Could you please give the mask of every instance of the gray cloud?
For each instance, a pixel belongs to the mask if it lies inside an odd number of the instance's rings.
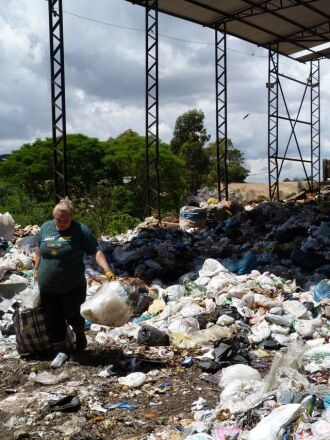
[[[64,6],[67,111],[67,126],[69,132],[81,132],[104,139],[131,128],[144,135],[145,101],[145,60],[144,9],[123,0],[99,0],[92,2],[88,0],[66,0]],[[0,61],[2,68],[2,80],[0,84],[0,153],[9,151],[38,137],[51,136],[50,109],[48,11],[47,2],[40,0],[12,0],[0,5]],[[215,141],[215,96],[214,31],[171,17],[160,14],[159,26],[160,110],[160,133],[163,140],[170,141],[176,118],[185,111],[192,108],[201,108],[205,114],[205,125]],[[228,37],[228,135],[243,152],[251,165],[260,171],[260,165],[267,157],[267,89],[268,51],[232,37]],[[327,111],[330,94],[326,83],[330,78],[328,63],[321,62],[322,148],[324,158],[330,153],[330,129],[327,123]],[[308,67],[280,56],[280,71],[306,79],[309,71]],[[292,115],[296,114],[302,94],[301,87],[284,82],[283,86]],[[281,123],[280,145],[285,147],[291,128]],[[308,151],[309,145],[309,132],[299,128],[302,147]],[[310,117],[308,101],[301,114],[302,119]],[[114,25],[112,26],[80,18],[71,14],[76,14]],[[286,115],[284,107],[280,103],[280,110]],[[243,116],[248,113],[249,117],[243,120]]]

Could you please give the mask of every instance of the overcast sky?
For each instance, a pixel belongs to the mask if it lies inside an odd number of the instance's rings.
[[[145,9],[123,0],[64,0],[65,68],[66,81],[67,133],[82,133],[104,140],[113,137],[130,128],[143,135],[145,130]],[[25,142],[32,142],[37,138],[44,138],[51,135],[48,13],[48,2],[44,0],[8,0],[0,2],[0,59],[1,71],[0,94],[0,155],[18,148]],[[160,136],[163,141],[170,142],[177,117],[189,109],[198,108],[204,112],[207,130],[215,141],[215,88],[214,31],[160,13],[159,20]],[[245,153],[247,167],[251,170],[250,181],[265,181],[267,176],[267,98],[268,54],[266,50],[232,37],[228,37],[228,134],[235,146]],[[321,64],[321,157],[330,158],[330,127],[328,123],[329,101],[330,62],[323,60]],[[305,81],[308,76],[310,67],[280,56],[280,71]],[[283,87],[291,115],[295,119],[304,88],[284,81]],[[310,158],[310,130],[302,125],[296,133],[306,159]],[[280,178],[303,176],[300,164],[289,163]],[[289,123],[280,122],[280,145],[284,151],[290,134]],[[310,120],[310,103],[309,94],[303,105],[299,119]],[[289,157],[298,157],[294,139],[290,142]],[[281,115],[287,116],[281,103]]]

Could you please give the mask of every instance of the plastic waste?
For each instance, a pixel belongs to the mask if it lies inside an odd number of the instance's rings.
[[[267,314],[266,316],[265,314],[265,319],[269,322],[286,327],[291,327],[291,326],[293,322],[293,318],[288,315],[287,316],[275,315],[271,314]]]
[[[254,305],[256,306],[260,306],[268,308],[276,307],[280,307],[282,306],[282,302],[278,299],[272,299],[265,296],[266,295],[259,294],[255,293],[257,294],[254,294]]]
[[[121,265],[124,265],[139,258],[139,252],[135,250],[131,251],[126,251],[120,248],[120,247],[116,247],[113,253],[113,256],[116,262]]]
[[[240,434],[241,430],[239,427],[231,426],[224,427],[220,426],[213,427],[211,432],[213,437],[217,440],[228,440],[228,439],[232,440],[236,440]]]
[[[219,384],[220,387],[225,387],[235,379],[244,380],[257,381],[261,380],[260,373],[255,369],[247,365],[241,364],[236,364],[238,365],[233,365],[223,369],[221,378]]]
[[[264,319],[263,321],[258,324],[257,324],[250,329],[252,333],[250,337],[253,342],[255,343],[259,343],[266,339],[270,336],[271,332],[271,330],[269,325]]]
[[[275,376],[275,388],[283,390],[291,389],[296,390],[301,390],[309,388],[309,383],[307,379],[295,369],[287,367],[281,367],[277,369]]]
[[[187,318],[179,318],[172,321],[168,326],[168,331],[171,333],[181,333],[185,335],[189,335],[193,334],[201,328],[197,319],[193,317],[189,317]]]
[[[329,440],[330,436],[330,423],[325,420],[322,420],[322,419],[317,421],[311,425],[311,430],[313,434],[317,440]]]
[[[116,404],[109,404],[105,405],[106,410],[111,410],[119,408],[120,409],[126,409],[130,411],[130,412],[134,410],[135,408],[136,407],[126,402],[120,402]]]
[[[216,323],[219,325],[223,325],[225,326],[233,324],[235,321],[236,320],[232,317],[225,314],[222,314],[218,319]]]
[[[291,421],[295,419],[298,415],[301,410],[302,406],[299,404],[287,404],[274,409],[268,416],[262,418],[260,422],[249,432],[248,440],[277,440],[282,437],[280,437],[280,432],[283,427]]]
[[[168,334],[165,333],[152,326],[144,326],[139,330],[138,337],[138,343],[143,345],[150,346],[165,346],[169,345],[169,338]]]
[[[130,287],[115,280],[114,282],[104,283],[98,291],[89,299],[81,305],[81,315],[86,319],[98,324],[114,327],[119,327],[127,323],[133,312],[133,305],[130,299]]]
[[[179,225],[181,229],[186,230],[190,228],[196,228],[201,229],[205,227],[207,218],[207,211],[205,208],[201,208],[193,206],[189,206],[185,205],[180,209],[179,218]]]
[[[0,213],[0,235],[4,240],[12,242],[13,240],[13,236],[15,228],[15,223],[13,218],[9,212],[7,212],[3,214]]]
[[[304,338],[311,338],[316,329],[321,327],[322,325],[322,321],[319,317],[314,319],[308,320],[304,320],[300,319],[294,322],[294,328],[298,334]]]
[[[0,235],[0,251],[4,251],[9,247],[9,243],[2,237]]]
[[[32,288],[27,288],[21,292],[20,291],[19,295],[22,300],[22,307],[24,308],[28,308],[32,309],[37,308],[40,306],[40,295],[39,288],[37,283],[35,283]]]
[[[186,291],[183,285],[173,285],[165,289],[162,293],[163,298],[167,300],[165,301],[178,301],[181,297],[185,295]]]
[[[173,346],[184,349],[190,349],[202,347],[209,344],[209,343],[223,339],[229,338],[240,328],[234,323],[231,327],[214,325],[212,327],[202,330],[200,330],[191,335],[185,335],[181,333],[172,333],[170,337],[171,343]]]
[[[294,316],[292,317],[298,318],[302,317],[307,311],[307,309],[304,305],[304,304],[299,301],[291,300],[293,301],[285,301],[283,304],[283,308],[287,314]]]
[[[214,259],[208,258],[210,259],[206,259],[201,270],[199,272],[199,277],[213,277],[221,272],[227,272],[226,268],[218,261]]]
[[[24,237],[20,238],[16,241],[16,245],[20,248],[22,249],[31,250],[35,248],[37,246],[38,242],[38,235],[31,235]]]
[[[144,373],[140,372],[136,372],[128,375],[124,377],[119,378],[118,381],[121,385],[125,385],[131,388],[136,388],[141,386],[146,380],[146,376]]]
[[[65,412],[71,412],[74,410],[78,410],[79,406],[80,407],[81,403],[78,397],[74,394],[70,394],[66,396],[65,397],[55,401],[48,402],[48,407],[49,411],[54,412],[58,411]]]
[[[237,261],[231,262],[229,262],[226,266],[229,271],[236,274],[241,275],[249,273],[251,270],[255,268],[257,260],[256,255],[254,252],[247,252],[242,258]]]
[[[195,433],[197,434],[189,435],[186,438],[185,436],[185,440],[213,440],[214,438],[214,437],[206,433]]]
[[[330,298],[330,280],[322,280],[315,286],[314,290],[313,297],[316,302],[320,302],[323,299]]]
[[[68,373],[64,371],[58,375],[55,375],[46,371],[42,371],[44,372],[38,373],[32,372],[28,377],[29,380],[43,385],[53,385],[58,384],[65,381],[69,379],[69,377]]]
[[[330,408],[330,395],[326,395],[324,398],[323,404],[325,409],[326,409]]]
[[[310,369],[316,371],[324,369],[330,369],[330,343],[325,344],[320,344],[307,350],[304,354],[301,360],[301,365],[305,370],[309,371]],[[315,367],[311,369],[311,365]]]
[[[227,383],[220,395],[220,408],[229,410],[231,414],[241,413],[247,411],[251,408],[255,406],[262,398],[262,382],[257,380],[246,380],[234,379]]]
[[[206,312],[205,308],[202,307],[195,303],[190,303],[192,304],[188,304],[183,307],[180,313],[184,318],[197,316],[198,315]]]

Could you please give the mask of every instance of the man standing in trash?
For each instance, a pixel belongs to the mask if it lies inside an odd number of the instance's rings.
[[[84,350],[87,345],[84,326],[84,319],[80,314],[80,307],[86,298],[86,285],[84,259],[85,254],[92,256],[103,270],[109,282],[115,280],[115,276],[110,269],[105,257],[90,229],[85,225],[73,220],[73,207],[71,202],[67,197],[59,202],[53,209],[53,220],[46,221],[41,227],[38,244],[35,255],[35,268],[34,279],[38,282],[40,291],[41,305],[45,310],[50,338],[55,352],[65,351],[66,322],[71,325],[75,333],[77,351]]]

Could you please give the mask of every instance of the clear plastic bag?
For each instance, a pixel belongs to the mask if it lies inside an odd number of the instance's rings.
[[[40,305],[40,295],[39,288],[37,283],[35,283],[33,287],[34,288],[28,288],[21,292],[20,293],[19,295],[22,300],[22,308],[25,309],[34,309],[39,307]]]
[[[127,322],[133,313],[133,305],[129,299],[130,293],[126,286],[118,281],[113,281],[115,282],[104,283],[98,291],[89,299],[81,305],[81,315],[86,319],[90,320],[91,322],[112,327],[119,327],[127,323]]]

